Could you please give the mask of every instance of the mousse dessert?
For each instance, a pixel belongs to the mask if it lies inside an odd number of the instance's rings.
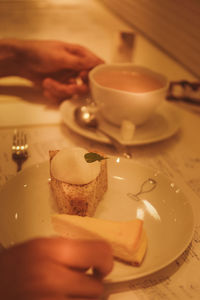
[[[106,159],[99,155],[102,159],[91,162],[88,162],[85,157],[89,151],[78,147],[73,148],[69,147],[61,150],[49,151],[50,161],[50,174],[51,178],[50,185],[60,213],[84,216],[93,216],[99,203],[107,189],[107,164]]]

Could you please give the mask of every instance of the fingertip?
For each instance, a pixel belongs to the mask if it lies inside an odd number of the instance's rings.
[[[71,93],[66,89],[65,85],[55,80],[50,78],[47,78],[43,80],[43,86],[42,84],[43,90],[43,95],[49,100],[54,102],[59,103],[68,97],[71,97]]]
[[[111,245],[107,242],[103,240],[96,241],[97,244],[95,246],[98,250],[100,254],[100,258],[102,258],[102,261],[101,259],[100,264],[98,264],[93,268],[94,274],[100,278],[102,278],[106,276],[112,271],[114,263],[113,253]]]
[[[88,85],[83,83],[84,84],[79,85],[78,84],[76,88],[77,94],[82,95],[84,95],[88,93],[89,92],[89,88]]]
[[[107,257],[105,259],[106,262],[105,265],[106,266],[104,270],[104,276],[108,275],[112,270],[114,265],[114,258],[112,249],[110,245],[108,243],[107,246]]]
[[[80,72],[79,75],[83,82],[87,83],[88,81],[88,75],[89,71],[88,70],[84,70]]]
[[[52,81],[54,81],[50,78],[45,78],[42,83],[42,87],[44,88],[48,88],[52,86]]]
[[[74,95],[81,95],[79,96],[85,95],[89,92],[89,88],[87,84],[84,83],[78,84],[73,80],[70,82],[64,84],[60,82],[50,78],[46,78],[45,80],[44,78],[42,85],[43,89],[43,93],[46,98],[52,101],[57,102],[63,101],[64,99],[72,97]]]

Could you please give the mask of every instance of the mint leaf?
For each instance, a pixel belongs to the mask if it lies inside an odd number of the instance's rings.
[[[84,156],[85,159],[87,163],[91,163],[96,161],[100,161],[104,159],[108,159],[105,157],[101,156],[101,155],[94,152],[88,152],[90,153],[86,153]]]

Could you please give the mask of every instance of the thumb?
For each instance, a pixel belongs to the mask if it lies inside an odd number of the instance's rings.
[[[83,95],[87,93],[88,91],[88,86],[84,83],[83,83],[80,85],[75,82],[73,82],[65,84],[59,82],[55,80],[50,78],[46,78],[43,82],[42,86],[44,91],[43,92],[46,98],[51,99],[49,100],[59,101],[66,100],[64,99],[70,98],[74,95],[78,94],[79,95]]]

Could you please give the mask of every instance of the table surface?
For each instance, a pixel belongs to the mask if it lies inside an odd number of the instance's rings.
[[[126,300],[133,299],[143,300],[158,299],[199,299],[200,291],[199,279],[200,275],[200,144],[199,136],[200,120],[199,112],[181,103],[174,103],[181,116],[181,126],[179,131],[171,137],[163,141],[142,146],[134,146],[129,148],[133,155],[133,160],[160,171],[178,184],[187,197],[194,209],[194,214],[196,223],[194,237],[190,245],[187,254],[183,253],[179,258],[167,267],[160,271],[147,277],[120,283],[106,284],[103,299],[115,300],[120,299]],[[133,31],[129,26],[115,16],[97,1],[93,0],[55,1],[51,0],[39,1],[21,1],[3,1],[0,5],[0,15],[1,19],[0,36],[5,37],[51,39],[59,39],[79,43],[88,47],[108,62],[112,61],[118,54],[118,59],[124,59],[116,51],[116,38],[120,31]],[[75,134],[62,123],[58,109],[50,109],[40,94],[31,86],[30,82],[17,78],[6,78],[0,80],[0,143],[1,147],[0,156],[0,186],[4,185],[9,179],[16,175],[16,166],[11,157],[11,149],[13,130],[18,127],[23,128],[28,135],[30,157],[24,164],[23,169],[48,159],[48,150],[70,146],[79,146],[87,148],[94,147],[109,155],[118,155],[115,149],[108,145],[98,143]],[[169,80],[195,80],[193,76],[148,41],[134,31],[135,40],[131,61],[137,64],[145,65],[168,76]],[[20,107],[21,115],[14,113]]]

